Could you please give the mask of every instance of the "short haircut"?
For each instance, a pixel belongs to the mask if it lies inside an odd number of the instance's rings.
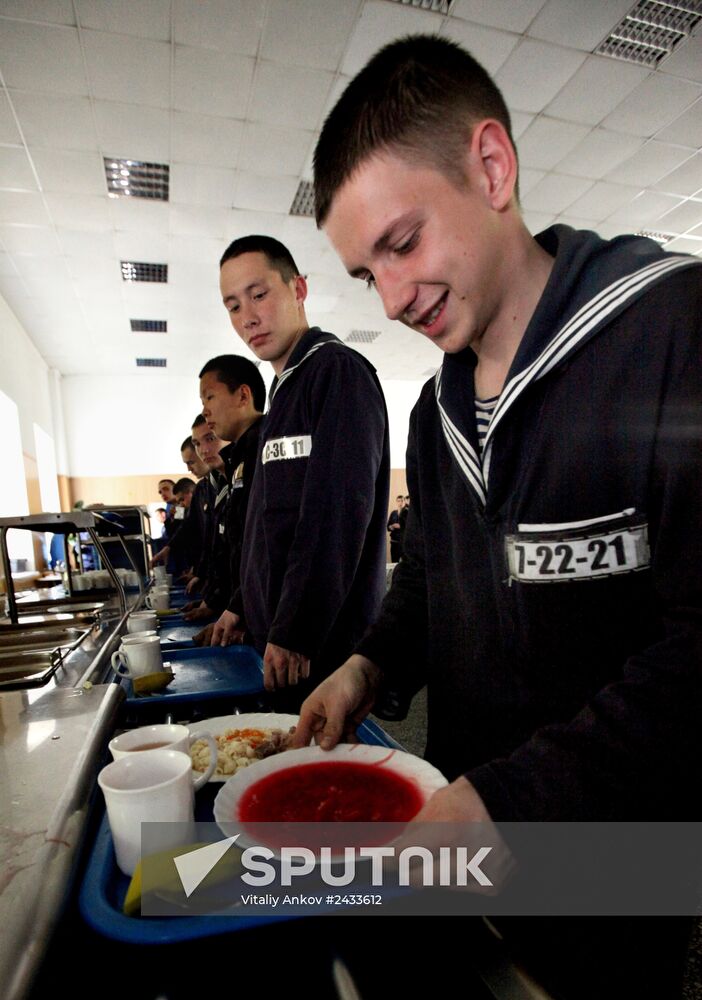
[[[234,240],[222,255],[220,262],[220,268],[228,261],[247,253],[262,253],[266,258],[270,266],[280,274],[284,282],[288,283],[300,272],[289,250],[279,241],[271,237],[263,235],[251,235]]]
[[[218,381],[227,386],[230,393],[235,392],[241,385],[247,385],[251,391],[255,409],[262,413],[265,405],[266,391],[265,384],[257,366],[249,359],[239,355],[220,355],[207,362],[199,373],[199,378],[208,373],[214,373]]]
[[[185,476],[177,481],[174,487],[174,493],[192,492],[194,489],[196,484],[190,479]]]
[[[187,449],[193,449],[193,444],[191,436],[188,436],[183,442],[180,447],[181,452]]]
[[[191,426],[193,430],[194,429],[206,423],[205,417],[201,414],[198,414],[193,422]]]
[[[351,81],[325,121],[314,154],[315,215],[318,226],[322,226],[328,216],[334,196],[364,160],[375,153],[392,150],[420,164],[438,169],[457,186],[465,185],[463,164],[466,145],[476,124],[487,118],[494,118],[503,125],[513,145],[510,116],[503,96],[487,72],[468,52],[452,41],[433,35],[411,35],[384,46]]]
[[[163,478],[158,481],[158,483],[159,487],[162,483],[169,483],[173,488],[175,485],[175,481],[171,479],[167,478]]]

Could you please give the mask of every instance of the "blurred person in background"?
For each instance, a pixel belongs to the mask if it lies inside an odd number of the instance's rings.
[[[229,489],[223,512],[225,546],[212,566],[205,599],[210,607],[221,612],[218,620],[196,637],[196,642],[203,643],[209,638],[212,645],[226,645],[243,637],[243,623],[231,608],[239,589],[241,552],[246,514],[259,448],[259,436],[266,394],[265,385],[257,366],[248,359],[238,355],[221,355],[207,362],[200,372],[200,391],[204,417],[210,430],[230,442],[220,452]]]
[[[396,498],[396,507],[390,513],[387,523],[387,529],[389,534],[390,546],[390,562],[395,563],[399,560],[401,553],[401,514],[404,504],[404,496],[399,494]]]

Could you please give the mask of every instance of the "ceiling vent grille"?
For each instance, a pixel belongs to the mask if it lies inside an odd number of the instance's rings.
[[[168,265],[129,261],[121,261],[121,270],[123,280],[129,282],[148,282],[167,283],[168,279]]]
[[[167,320],[162,320],[130,319],[131,331],[134,332],[159,333],[167,333]]]
[[[167,365],[167,358],[142,358],[136,357],[136,367],[165,368]]]
[[[312,181],[301,180],[290,208],[290,215],[297,216],[314,217],[314,190]]]
[[[377,339],[381,335],[381,331],[367,330],[352,330],[345,339],[345,343],[371,343]]]
[[[123,159],[103,157],[108,192],[111,197],[134,197],[165,201],[169,201],[169,165]]]
[[[406,6],[447,15],[450,11],[453,4],[454,0],[390,0],[390,2],[398,3]]]
[[[640,230],[634,234],[641,237],[645,237],[652,240],[661,245],[664,245],[674,239],[674,235],[656,231],[644,230]]]
[[[654,68],[664,58],[685,38],[689,36],[702,17],[702,0],[639,0],[632,9],[615,27],[608,37],[595,49],[595,53]]]

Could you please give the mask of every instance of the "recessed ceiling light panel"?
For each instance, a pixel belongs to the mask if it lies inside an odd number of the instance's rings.
[[[352,330],[345,339],[345,343],[371,343],[377,339],[381,335],[381,331],[369,330]]]
[[[664,58],[671,53],[678,44],[691,34],[693,29],[702,19],[702,0],[639,0],[630,11],[615,27],[607,38],[595,49],[595,53],[646,66],[655,67]]]
[[[312,182],[305,180],[301,180],[291,206],[289,215],[298,216],[314,217],[314,191]]]
[[[108,192],[111,197],[131,197],[165,201],[169,201],[169,165],[143,162],[134,160],[103,157]]]
[[[147,282],[166,283],[168,280],[168,265],[142,262],[128,261],[121,261],[122,280],[129,282]]]
[[[167,320],[154,320],[130,319],[131,331],[134,332],[163,333],[167,332]]]
[[[156,367],[165,368],[167,365],[167,358],[140,358],[136,357],[136,367],[150,367],[154,368]]]
[[[419,9],[426,11],[434,12],[442,14],[449,14],[454,0],[391,0],[391,2],[402,4],[402,5]]]

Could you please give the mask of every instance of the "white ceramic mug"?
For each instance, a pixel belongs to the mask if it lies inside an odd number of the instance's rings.
[[[158,587],[150,592],[146,597],[145,602],[148,607],[154,610],[167,610],[170,605],[170,595],[168,589]]]
[[[127,631],[131,634],[147,631],[156,630],[158,622],[158,617],[155,611],[150,610],[132,612],[128,617],[127,622]]]
[[[190,756],[179,751],[163,749],[152,753],[132,753],[107,765],[98,775],[98,782],[103,792],[116,855],[117,865],[124,874],[132,876],[141,855],[141,824],[145,822],[174,823],[174,844],[187,843],[190,827],[193,821],[194,789]]]
[[[114,670],[119,673],[133,678],[155,673],[163,670],[163,661],[160,644],[159,635],[145,635],[141,633],[123,637],[121,647],[112,655],[112,665]]]
[[[203,775],[198,772],[194,782],[196,790],[207,782],[216,769],[217,763],[217,745],[213,737],[208,732],[191,735],[187,726],[180,724],[155,724],[127,731],[113,738],[108,745],[113,758],[117,760],[134,753],[154,752],[161,749],[175,750],[188,754],[193,743],[201,739],[207,742],[210,752],[210,765]]]

